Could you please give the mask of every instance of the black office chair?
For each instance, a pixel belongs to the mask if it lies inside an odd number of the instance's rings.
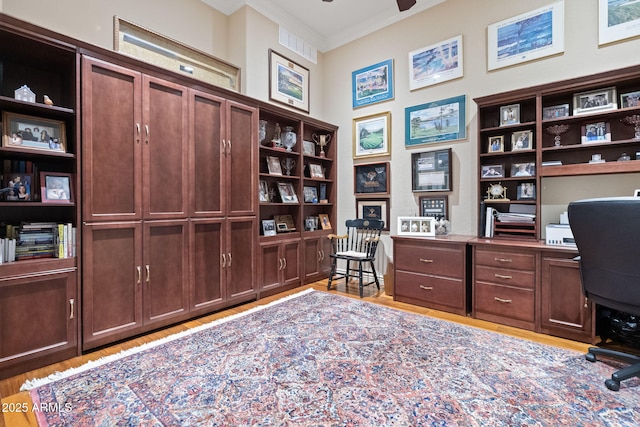
[[[359,296],[363,298],[363,287],[375,283],[379,291],[380,287],[374,264],[376,252],[381,232],[384,227],[384,221],[378,220],[355,219],[357,220],[346,220],[347,234],[338,236],[334,234],[327,236],[331,241],[332,250],[330,256],[333,260],[329,277],[327,289],[330,290],[333,281],[338,279],[345,278],[345,282],[347,286],[351,277],[356,277],[351,267],[351,262],[358,262],[358,276]],[[337,273],[337,264],[340,259],[346,261],[346,272],[342,274]],[[374,280],[366,283],[363,280],[363,273],[372,274]]]
[[[616,197],[613,198],[590,199],[571,202],[568,207],[569,222],[578,249],[583,292],[589,300],[604,307],[633,315],[640,315],[640,257],[638,253],[640,238],[640,197]],[[619,390],[621,381],[640,375],[640,357],[626,353],[598,347],[590,347],[585,358],[594,363],[598,356],[616,359],[631,365],[612,373],[611,379],[604,381],[608,389],[615,391]]]

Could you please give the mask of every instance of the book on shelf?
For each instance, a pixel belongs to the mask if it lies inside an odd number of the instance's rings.
[[[547,161],[543,161],[541,164],[541,166],[558,166],[562,165],[562,161],[556,160],[551,160]]]

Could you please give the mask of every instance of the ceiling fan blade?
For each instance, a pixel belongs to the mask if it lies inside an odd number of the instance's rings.
[[[398,7],[400,12],[406,11],[412,7],[416,4],[416,0],[397,0]]]

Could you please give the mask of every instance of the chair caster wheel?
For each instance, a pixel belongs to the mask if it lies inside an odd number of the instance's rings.
[[[585,356],[585,359],[588,361],[592,362],[596,362],[596,355],[591,353],[587,353]]]
[[[610,390],[615,391],[619,391],[620,387],[620,383],[611,379],[607,379],[605,382],[605,386]]]

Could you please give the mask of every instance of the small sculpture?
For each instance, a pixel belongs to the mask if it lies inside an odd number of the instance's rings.
[[[43,95],[44,103],[44,104],[49,105],[53,105],[54,103],[50,98],[48,95]]]
[[[281,129],[279,123],[276,123],[273,137],[271,141],[273,143],[273,147],[276,148],[282,148],[281,139]]]

